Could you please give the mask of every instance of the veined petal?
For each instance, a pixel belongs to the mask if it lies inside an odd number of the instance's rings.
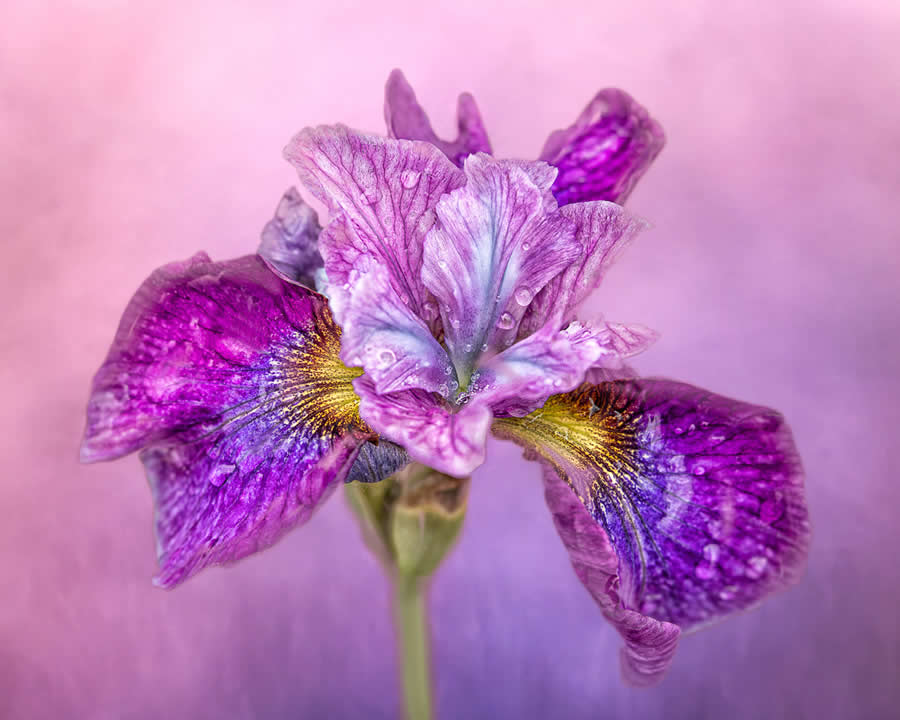
[[[808,542],[808,518],[803,492],[803,475],[789,429],[780,414],[672,381],[649,379],[633,379],[583,386],[574,392],[550,398],[542,408],[523,418],[496,419],[494,433],[520,443],[567,482],[611,541],[619,559],[620,597],[624,607],[688,630],[758,604],[766,595],[795,581],[806,558]]]
[[[437,318],[437,309],[421,281],[423,238],[434,222],[434,209],[439,197],[465,183],[463,174],[435,147],[426,143],[385,139],[356,133],[342,126],[306,128],[295,136],[285,150],[285,156],[297,169],[301,179],[313,194],[328,205],[335,218],[318,239],[329,282],[329,294],[338,323],[343,324],[346,302],[335,296],[339,294],[351,295],[358,274],[380,264],[387,270],[394,293],[410,305],[411,310],[425,321],[433,324]]]
[[[462,93],[458,100],[457,116],[459,135],[453,142],[440,140],[434,132],[425,112],[417,100],[413,90],[399,69],[395,69],[391,73],[386,84],[385,93],[385,119],[389,136],[393,138],[425,141],[437,147],[458,166],[462,166],[464,160],[470,154],[478,152],[492,153],[491,147],[479,112],[473,96],[468,93]]]
[[[559,212],[574,223],[576,230],[576,239],[582,250],[580,257],[566,267],[564,271],[548,281],[545,287],[537,293],[527,310],[519,329],[519,337],[524,337],[534,332],[545,323],[552,320],[560,328],[575,318],[577,308],[599,285],[609,268],[620,253],[647,226],[646,222],[633,216],[622,207],[610,202],[591,202],[570,205],[560,208]]]
[[[158,582],[169,588],[207,565],[232,561],[274,542],[283,532],[306,519],[331,484],[343,478],[360,444],[374,436],[361,420],[352,381],[362,371],[345,367],[339,360],[340,334],[322,297],[306,288],[280,280],[257,255],[215,264],[204,254],[159,269],[142,285],[127,308],[107,358],[94,379],[81,458],[85,461],[110,460],[141,448],[157,506],[157,530],[161,568]]]
[[[260,244],[257,252],[277,273],[290,280],[315,289],[315,274],[324,264],[318,249],[317,241],[321,230],[316,212],[304,202],[296,188],[291,187],[284,194],[279,203],[274,216],[263,229]]]
[[[394,292],[386,272],[382,268],[374,267],[356,282],[346,313],[343,329],[341,358],[350,365],[363,367],[379,393],[418,388],[433,392],[442,390],[446,397],[453,370],[449,358],[428,327]]]
[[[677,625],[652,618],[624,606],[619,591],[619,561],[606,533],[591,515],[566,482],[550,468],[544,468],[545,497],[557,530],[568,551],[576,574],[591,594],[606,618],[620,633],[625,641],[621,654],[622,669],[626,678],[635,685],[649,685],[661,678],[674,656],[680,631]]]
[[[360,416],[379,434],[405,448],[411,458],[440,472],[458,477],[466,477],[484,461],[487,434],[491,420],[491,411],[484,403],[474,402],[460,407],[454,412],[435,395],[418,389],[380,395],[375,389],[374,384],[366,375],[353,382],[360,399]]]
[[[515,338],[519,323],[531,299],[547,282],[580,256],[581,248],[574,236],[574,224],[559,213],[548,212],[544,204],[545,187],[538,186],[522,164],[494,160],[486,154],[471,155],[465,162],[466,185],[441,198],[436,209],[439,222],[426,236],[422,280],[439,302],[445,341],[461,384],[466,387],[480,353],[507,347]]]
[[[581,114],[573,125],[566,129],[556,131],[550,135],[539,157],[558,168],[559,173],[553,186],[553,193],[560,205],[595,200],[606,200],[623,203],[638,180],[662,149],[666,139],[660,126],[630,95],[619,89],[606,89],[599,92]]]

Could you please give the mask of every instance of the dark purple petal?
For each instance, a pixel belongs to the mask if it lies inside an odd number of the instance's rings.
[[[675,653],[680,630],[677,625],[657,620],[625,607],[619,597],[618,558],[604,530],[593,518],[569,486],[551,468],[544,468],[545,497],[557,530],[569,553],[574,570],[599,606],[603,614],[616,628],[627,642],[621,652],[622,668],[626,678],[635,685],[648,685],[659,679],[668,667]]]
[[[608,536],[618,555],[620,594],[624,607],[688,630],[758,604],[765,596],[795,581],[806,559],[809,533],[801,467],[788,426],[777,412],[716,395],[679,382],[651,379],[632,379],[585,386],[574,392],[550,398],[542,408],[521,419],[501,418],[494,423],[495,432],[526,447],[564,478]]]
[[[453,409],[436,395],[419,390],[410,390],[386,394],[378,394],[373,383],[366,375],[354,381],[354,386],[361,399],[360,412],[363,419],[380,435],[402,446],[412,459],[443,473],[459,477],[467,476],[484,461],[487,436],[491,420],[491,411],[484,403],[474,402]]]
[[[616,89],[606,89],[599,92],[581,114],[573,125],[566,129],[553,132],[549,137],[539,157],[558,168],[559,173],[553,186],[553,193],[560,205],[587,201],[602,200],[624,203],[635,184],[661,150],[665,142],[665,137],[659,124],[649,116],[646,110],[624,91]]]
[[[541,291],[537,293],[527,310],[519,329],[519,337],[527,336],[552,320],[558,327],[562,327],[575,318],[577,308],[599,285],[607,271],[619,254],[648,224],[633,216],[621,206],[608,202],[591,202],[564,206],[559,212],[574,223],[576,230],[576,239],[582,249],[581,257],[567,266],[563,272],[551,279]]]
[[[127,308],[107,358],[94,379],[82,452],[83,461],[111,460],[141,448],[157,503],[157,527],[161,567],[159,582],[169,587],[209,564],[234,560],[273,542],[283,532],[306,518],[331,483],[340,480],[360,444],[373,435],[359,418],[359,401],[351,385],[360,370],[347,368],[339,361],[340,334],[322,297],[304,287],[280,280],[257,255],[218,264],[200,253],[189,261],[161,267],[142,285]]]
[[[385,90],[385,119],[389,136],[393,138],[426,141],[436,146],[456,164],[461,167],[467,155],[478,152],[492,153],[491,147],[481,117],[474,99],[469,93],[463,93],[459,96],[457,113],[459,134],[456,140],[450,142],[440,140],[434,132],[424,110],[417,101],[414,91],[398,68],[389,75]]]
[[[471,155],[465,162],[466,185],[441,198],[436,209],[439,223],[427,234],[421,278],[439,302],[445,342],[461,383],[465,387],[481,353],[507,348],[514,341],[520,321],[530,302],[546,283],[580,256],[581,247],[574,237],[574,224],[557,212],[549,212],[544,204],[545,187],[537,186],[532,178],[541,177],[541,173],[530,174],[518,163],[497,161],[484,154]]]
[[[423,238],[435,221],[434,208],[441,196],[465,183],[464,175],[436,148],[426,143],[384,139],[356,133],[341,126],[306,129],[297,134],[285,150],[286,157],[297,169],[301,179],[316,197],[327,204],[334,216],[318,240],[329,284],[328,292],[337,321],[343,325],[346,302],[358,277],[376,264],[387,270],[394,293],[435,330],[437,319],[437,307],[421,281]]]
[[[286,278],[311,288],[315,288],[315,274],[324,264],[318,249],[317,241],[321,230],[316,212],[303,201],[298,191],[292,187],[285,192],[279,203],[274,216],[263,229],[258,252],[274,270]]]

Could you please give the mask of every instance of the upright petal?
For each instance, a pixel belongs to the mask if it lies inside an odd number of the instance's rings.
[[[321,230],[316,212],[304,202],[296,188],[291,187],[284,194],[279,203],[274,217],[267,223],[262,232],[258,253],[276,271],[287,279],[315,289],[315,274],[324,264],[318,249],[317,241]]]
[[[453,409],[436,395],[418,389],[379,395],[369,377],[364,376],[354,381],[354,386],[361,399],[360,412],[363,419],[379,434],[405,448],[411,458],[440,472],[459,477],[467,476],[484,461],[486,441],[491,419],[490,409],[484,403],[474,402]]]
[[[622,671],[626,678],[635,685],[649,685],[661,678],[674,656],[681,629],[677,625],[655,619],[628,608],[623,604],[619,590],[619,561],[606,533],[590,514],[568,484],[549,468],[544,469],[545,498],[557,530],[568,551],[575,573],[588,590],[606,618],[620,633],[625,641],[621,654]]]
[[[433,392],[440,391],[446,396],[453,370],[447,353],[434,337],[426,324],[393,291],[386,271],[379,267],[374,267],[357,281],[345,315],[343,330],[341,358],[348,364],[363,367],[379,393],[418,388]]]
[[[722,397],[684,384],[666,380],[634,379],[583,386],[574,392],[553,397],[540,409],[521,419],[507,418],[495,420],[495,432],[526,447],[565,480],[612,542],[619,559],[620,596],[624,607],[688,630],[755,605],[770,593],[795,581],[805,560],[808,543],[808,517],[804,499],[802,471],[788,427],[776,412]]]
[[[140,449],[157,505],[157,530],[161,568],[158,582],[168,588],[208,565],[232,561],[272,543],[285,531],[306,519],[332,483],[343,478],[360,444],[373,435],[359,417],[359,403],[351,382],[361,371],[345,367],[339,360],[340,334],[322,297],[303,287],[280,280],[257,255],[217,264],[201,253],[189,261],[160,268],[142,285],[126,310],[109,354],[94,379],[82,452],[84,461],[109,460]]]
[[[572,222],[576,229],[576,239],[582,250],[580,258],[567,266],[563,272],[551,279],[541,291],[537,293],[528,308],[519,329],[519,337],[524,337],[534,332],[545,323],[553,321],[557,327],[562,327],[575,318],[577,308],[599,285],[609,268],[624,248],[633,240],[636,235],[647,227],[647,223],[633,216],[622,207],[610,202],[592,202],[570,205],[560,208],[560,213]]]
[[[440,196],[464,184],[464,175],[438,150],[427,143],[384,139],[355,133],[342,126],[306,128],[295,136],[285,150],[286,158],[295,165],[302,180],[313,194],[327,205],[335,217],[319,239],[329,283],[329,294],[337,320],[343,325],[346,300],[336,295],[352,296],[354,280],[373,265],[381,265],[387,270],[394,293],[408,303],[413,312],[428,323],[437,319],[436,308],[421,280],[423,238],[434,222],[434,208]]]
[[[579,257],[581,249],[574,235],[574,225],[559,213],[548,211],[544,204],[545,187],[539,187],[520,163],[496,161],[484,154],[470,156],[465,163],[466,185],[441,198],[436,209],[439,222],[426,236],[422,278],[439,302],[446,344],[462,385],[466,387],[480,353],[507,347],[513,342],[521,318],[535,294],[551,279]]]
[[[479,152],[492,153],[491,147],[477,106],[471,94],[463,93],[459,96],[457,114],[459,135],[455,141],[441,141],[434,132],[425,112],[417,100],[413,90],[399,69],[395,69],[390,73],[385,90],[385,119],[389,136],[393,138],[425,141],[439,148],[451,160],[460,167],[468,155]]]
[[[539,157],[560,169],[553,187],[553,193],[560,205],[595,200],[607,200],[623,204],[636,183],[662,149],[666,139],[659,124],[649,116],[646,110],[624,91],[616,89],[606,89],[599,92],[581,114],[573,125],[566,129],[553,132],[549,137]]]

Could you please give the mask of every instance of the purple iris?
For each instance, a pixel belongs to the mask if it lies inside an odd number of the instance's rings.
[[[439,141],[404,78],[396,70],[388,80],[386,110],[390,139],[360,134],[341,126],[304,129],[284,151],[310,192],[329,207],[330,221],[324,228],[296,191],[288,191],[265,230],[259,254],[216,263],[203,254],[156,270],[133,297],[92,388],[82,460],[111,460],[140,449],[154,496],[160,565],[158,584],[171,588],[208,565],[231,562],[267,547],[306,518],[341,481],[380,481],[413,460],[456,478],[468,476],[483,462],[488,433],[511,440],[543,465],[546,499],[577,574],[624,639],[623,667],[635,683],[658,679],[671,660],[679,634],[754,605],[795,578],[806,556],[808,525],[801,466],[788,428],[780,414],[669,380],[635,378],[623,361],[646,348],[656,336],[641,326],[575,320],[577,309],[598,284],[618,252],[645,226],[619,205],[663,145],[663,133],[642,107],[620,90],[599,93],[572,127],[552,134],[537,162],[494,159],[472,96],[460,96],[458,140]]]

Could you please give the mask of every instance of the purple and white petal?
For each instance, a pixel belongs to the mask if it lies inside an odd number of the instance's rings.
[[[556,131],[550,135],[539,157],[558,168],[559,173],[553,186],[553,193],[560,205],[589,201],[602,200],[624,203],[636,183],[662,149],[666,139],[660,126],[630,95],[619,89],[606,89],[599,92],[581,114],[573,125],[566,129]]]
[[[796,581],[807,556],[809,532],[801,465],[785,420],[774,411],[723,397],[682,383],[655,379],[631,379],[584,386],[573,392],[550,398],[541,409],[523,418],[501,418],[494,422],[495,434],[512,439],[540,457],[568,483],[613,544],[619,559],[620,596],[625,607],[688,631],[757,604],[769,594]]]
[[[453,141],[444,141],[439,139],[433,130],[426,113],[417,100],[413,90],[399,69],[395,69],[391,73],[386,84],[385,93],[385,119],[389,136],[393,138],[425,141],[437,147],[458,166],[462,166],[464,160],[470,154],[478,152],[492,153],[491,146],[473,95],[464,92],[459,96],[457,109],[458,137]]]
[[[156,271],[138,290],[125,312],[109,354],[94,379],[81,455],[84,461],[111,460],[141,448],[157,501],[161,571],[159,582],[169,587],[209,564],[230,561],[269,544],[283,532],[306,518],[329,484],[339,481],[357,447],[373,434],[359,418],[359,402],[351,384],[360,371],[345,367],[339,359],[340,334],[322,297],[304,287],[280,280],[257,254],[218,264],[201,253],[187,262],[170,264]]]
[[[364,376],[353,382],[360,399],[360,415],[372,429],[384,437],[402,446],[412,459],[444,473],[458,477],[469,476],[484,460],[487,436],[492,416],[489,408],[483,403],[473,402],[454,409],[435,395],[418,389],[379,395],[369,377]]]
[[[605,532],[574,493],[571,487],[550,468],[544,468],[545,499],[552,515],[555,526],[569,554],[575,573],[590,593],[606,618],[619,631],[626,643],[620,654],[623,674],[634,685],[649,685],[661,678],[674,656],[681,628],[671,623],[660,621],[624,606],[619,594],[619,560]]]
[[[464,175],[435,147],[426,143],[386,139],[356,133],[343,126],[306,128],[295,136],[285,150],[285,156],[296,168],[301,179],[314,196],[326,203],[335,218],[318,239],[324,260],[335,317],[343,325],[346,305],[336,294],[352,295],[355,280],[372,265],[380,265],[387,271],[393,290],[416,314],[435,328],[437,308],[421,281],[423,238],[434,222],[434,207],[442,195],[465,183]]]
[[[366,373],[374,382],[377,392],[384,393],[416,388],[432,392],[443,390],[446,397],[453,370],[447,353],[434,337],[426,324],[393,292],[387,272],[379,267],[374,267],[357,281],[347,307],[343,328],[341,357],[347,365],[364,367]]]
[[[579,258],[582,249],[574,236],[574,224],[559,213],[547,211],[544,202],[545,187],[538,186],[520,163],[497,161],[484,154],[471,155],[465,162],[466,185],[441,198],[436,207],[438,222],[425,239],[422,279],[439,302],[445,341],[462,386],[466,386],[481,353],[505,349],[515,339],[519,323],[529,303],[547,282]]]
[[[274,216],[264,227],[257,252],[274,270],[285,278],[311,288],[315,288],[315,274],[324,264],[318,249],[318,238],[321,231],[316,212],[304,202],[296,188],[291,187],[284,194],[279,203]]]
[[[528,308],[519,329],[519,337],[524,337],[536,331],[547,322],[554,321],[558,327],[562,327],[575,318],[578,307],[599,285],[609,268],[621,252],[648,224],[644,221],[635,217],[622,207],[610,202],[592,202],[570,205],[560,208],[559,212],[574,223],[576,230],[576,239],[582,249],[580,258],[567,266],[563,272],[551,279],[541,291],[537,293]]]

